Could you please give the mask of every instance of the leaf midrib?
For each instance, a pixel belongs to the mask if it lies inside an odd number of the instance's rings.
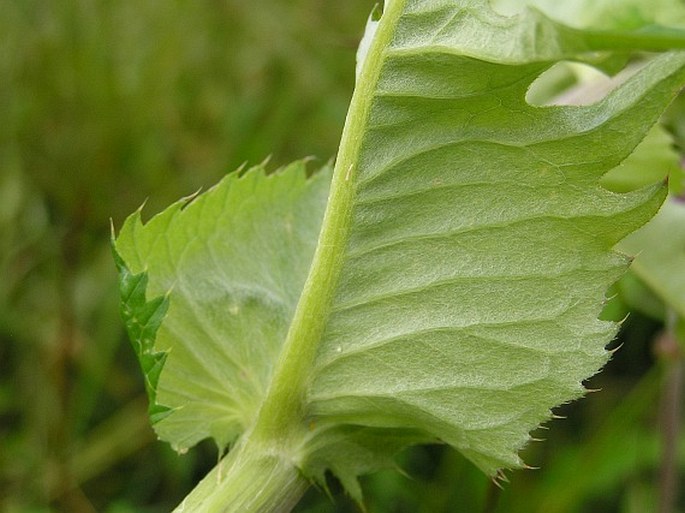
[[[353,206],[356,190],[355,176],[376,87],[387,50],[407,0],[395,0],[387,4],[367,55],[353,94],[342,135],[338,158],[335,165],[328,201],[317,246],[308,275],[281,352],[275,366],[271,381],[250,436],[251,441],[281,450],[298,444],[297,440],[305,429],[306,390],[328,318],[345,255],[351,225]]]

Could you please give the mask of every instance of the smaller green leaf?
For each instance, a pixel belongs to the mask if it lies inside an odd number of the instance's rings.
[[[620,249],[628,253],[638,255],[633,263],[632,270],[650,289],[664,301],[667,307],[676,311],[679,316],[685,317],[685,205],[680,201],[674,198],[669,198],[655,218],[641,229],[628,237],[618,245]]]
[[[409,445],[420,443],[437,443],[435,439],[419,436],[414,430],[388,429],[342,424],[320,432],[307,441],[306,459],[299,466],[307,472],[307,476],[326,487],[325,473],[328,469],[337,477],[347,492],[358,504],[362,505],[362,491],[357,477],[384,469],[399,469],[393,456]]]
[[[160,296],[150,300],[146,300],[146,292],[148,284],[148,275],[144,272],[133,275],[117,251],[113,239],[112,244],[115,263],[119,272],[119,281],[121,296],[121,314],[145,377],[145,386],[149,401],[149,414],[153,425],[171,413],[170,409],[161,405],[156,402],[157,387],[160,375],[168,353],[154,350],[154,343],[157,332],[167,312],[169,304],[168,296]]]
[[[636,274],[632,269],[616,284],[621,298],[626,305],[631,309],[658,320],[665,320],[666,316],[665,306],[662,299],[655,294]],[[628,313],[626,311],[622,317]]]
[[[152,418],[153,426],[159,437],[181,452],[205,438],[213,438],[222,449],[246,430],[259,410],[313,254],[330,180],[328,172],[320,172],[308,179],[304,160],[268,175],[261,165],[242,173],[230,173],[216,186],[192,199],[177,202],[144,224],[139,210],[127,219],[115,242],[115,252],[120,273],[122,302],[129,333],[146,376],[152,411],[159,413]],[[146,300],[146,295],[157,299]]]

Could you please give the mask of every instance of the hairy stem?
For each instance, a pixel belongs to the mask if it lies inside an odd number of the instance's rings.
[[[308,482],[290,460],[281,455],[262,451],[260,444],[251,443],[249,438],[232,449],[229,453],[202,481],[172,513],[287,513],[295,506],[309,486]]]
[[[352,98],[341,140],[338,158],[336,162],[327,208],[325,212],[316,252],[282,351],[276,365],[270,387],[261,409],[253,434],[254,438],[272,441],[287,438],[300,431],[305,422],[304,399],[309,372],[313,365],[328,317],[331,303],[338,280],[351,223],[352,207],[355,194],[355,180],[356,168],[375,87],[379,77],[385,50],[391,40],[398,20],[404,8],[406,0],[395,0],[388,3],[368,53]]]

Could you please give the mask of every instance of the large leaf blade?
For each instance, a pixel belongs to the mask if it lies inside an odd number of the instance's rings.
[[[597,320],[608,288],[626,270],[629,260],[611,247],[654,215],[666,192],[658,186],[619,195],[600,186],[599,179],[629,155],[683,82],[683,55],[664,55],[601,102],[585,107],[533,107],[525,102],[526,89],[538,75],[560,59],[582,59],[598,41],[562,28],[535,12],[519,18],[501,18],[480,2],[409,2],[385,51],[355,169],[354,203],[342,267],[309,389],[309,412],[322,426],[332,423],[415,430],[417,437],[429,435],[456,447],[490,475],[503,467],[522,466],[518,453],[532,429],[550,417],[550,408],[583,395],[582,381],[596,372],[609,357],[604,348],[614,335],[617,326]]]

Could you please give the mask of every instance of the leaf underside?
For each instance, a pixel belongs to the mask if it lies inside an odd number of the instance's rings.
[[[325,469],[332,469],[355,497],[361,496],[355,476],[388,464],[399,447],[440,440],[456,448],[488,474],[523,465],[518,455],[533,429],[550,417],[550,408],[583,395],[583,382],[607,361],[605,346],[615,334],[616,324],[598,320],[606,291],[626,270],[630,259],[611,248],[655,214],[666,192],[659,184],[620,194],[600,186],[600,179],[633,151],[682,84],[685,58],[681,53],[662,54],[600,102],[588,106],[536,107],[525,102],[527,88],[541,73],[563,59],[594,63],[600,56],[596,36],[591,47],[581,31],[569,31],[532,11],[513,19],[496,15],[484,1],[416,1],[407,2],[387,47],[371,47],[369,52],[381,52],[379,77],[360,129],[361,144],[354,171],[337,170],[330,187],[354,186],[349,235],[340,251],[338,278],[303,403],[305,433],[296,456],[303,472],[322,481]],[[306,180],[302,162],[267,177],[260,168],[229,177],[188,204],[179,202],[143,226],[138,212],[128,219],[115,243],[125,276],[146,273],[148,298],[167,297],[168,309],[153,344],[137,342],[138,332],[129,325],[130,337],[144,348],[140,361],[154,385],[159,366],[145,364],[152,354],[163,367],[151,400],[169,410],[154,426],[159,436],[181,449],[209,436],[225,447],[254,422],[309,271],[326,203],[331,174],[325,170]],[[131,310],[152,309],[137,296]],[[344,213],[328,212],[327,223]]]
[[[171,410],[164,418],[152,420],[158,436],[182,452],[208,436],[214,438],[220,447],[225,447],[250,425],[256,414],[269,381],[270,374],[302,287],[316,242],[330,180],[330,170],[326,168],[307,179],[303,160],[267,176],[261,165],[242,174],[230,174],[215,187],[191,201],[181,200],[143,226],[139,211],[126,221],[116,241],[116,249],[133,273],[145,272],[148,280],[147,297],[169,296],[168,312],[158,331],[154,348],[167,358],[151,401]],[[142,365],[149,382],[156,367]],[[135,341],[137,336],[128,323],[130,336]],[[153,307],[138,304],[142,312]]]

